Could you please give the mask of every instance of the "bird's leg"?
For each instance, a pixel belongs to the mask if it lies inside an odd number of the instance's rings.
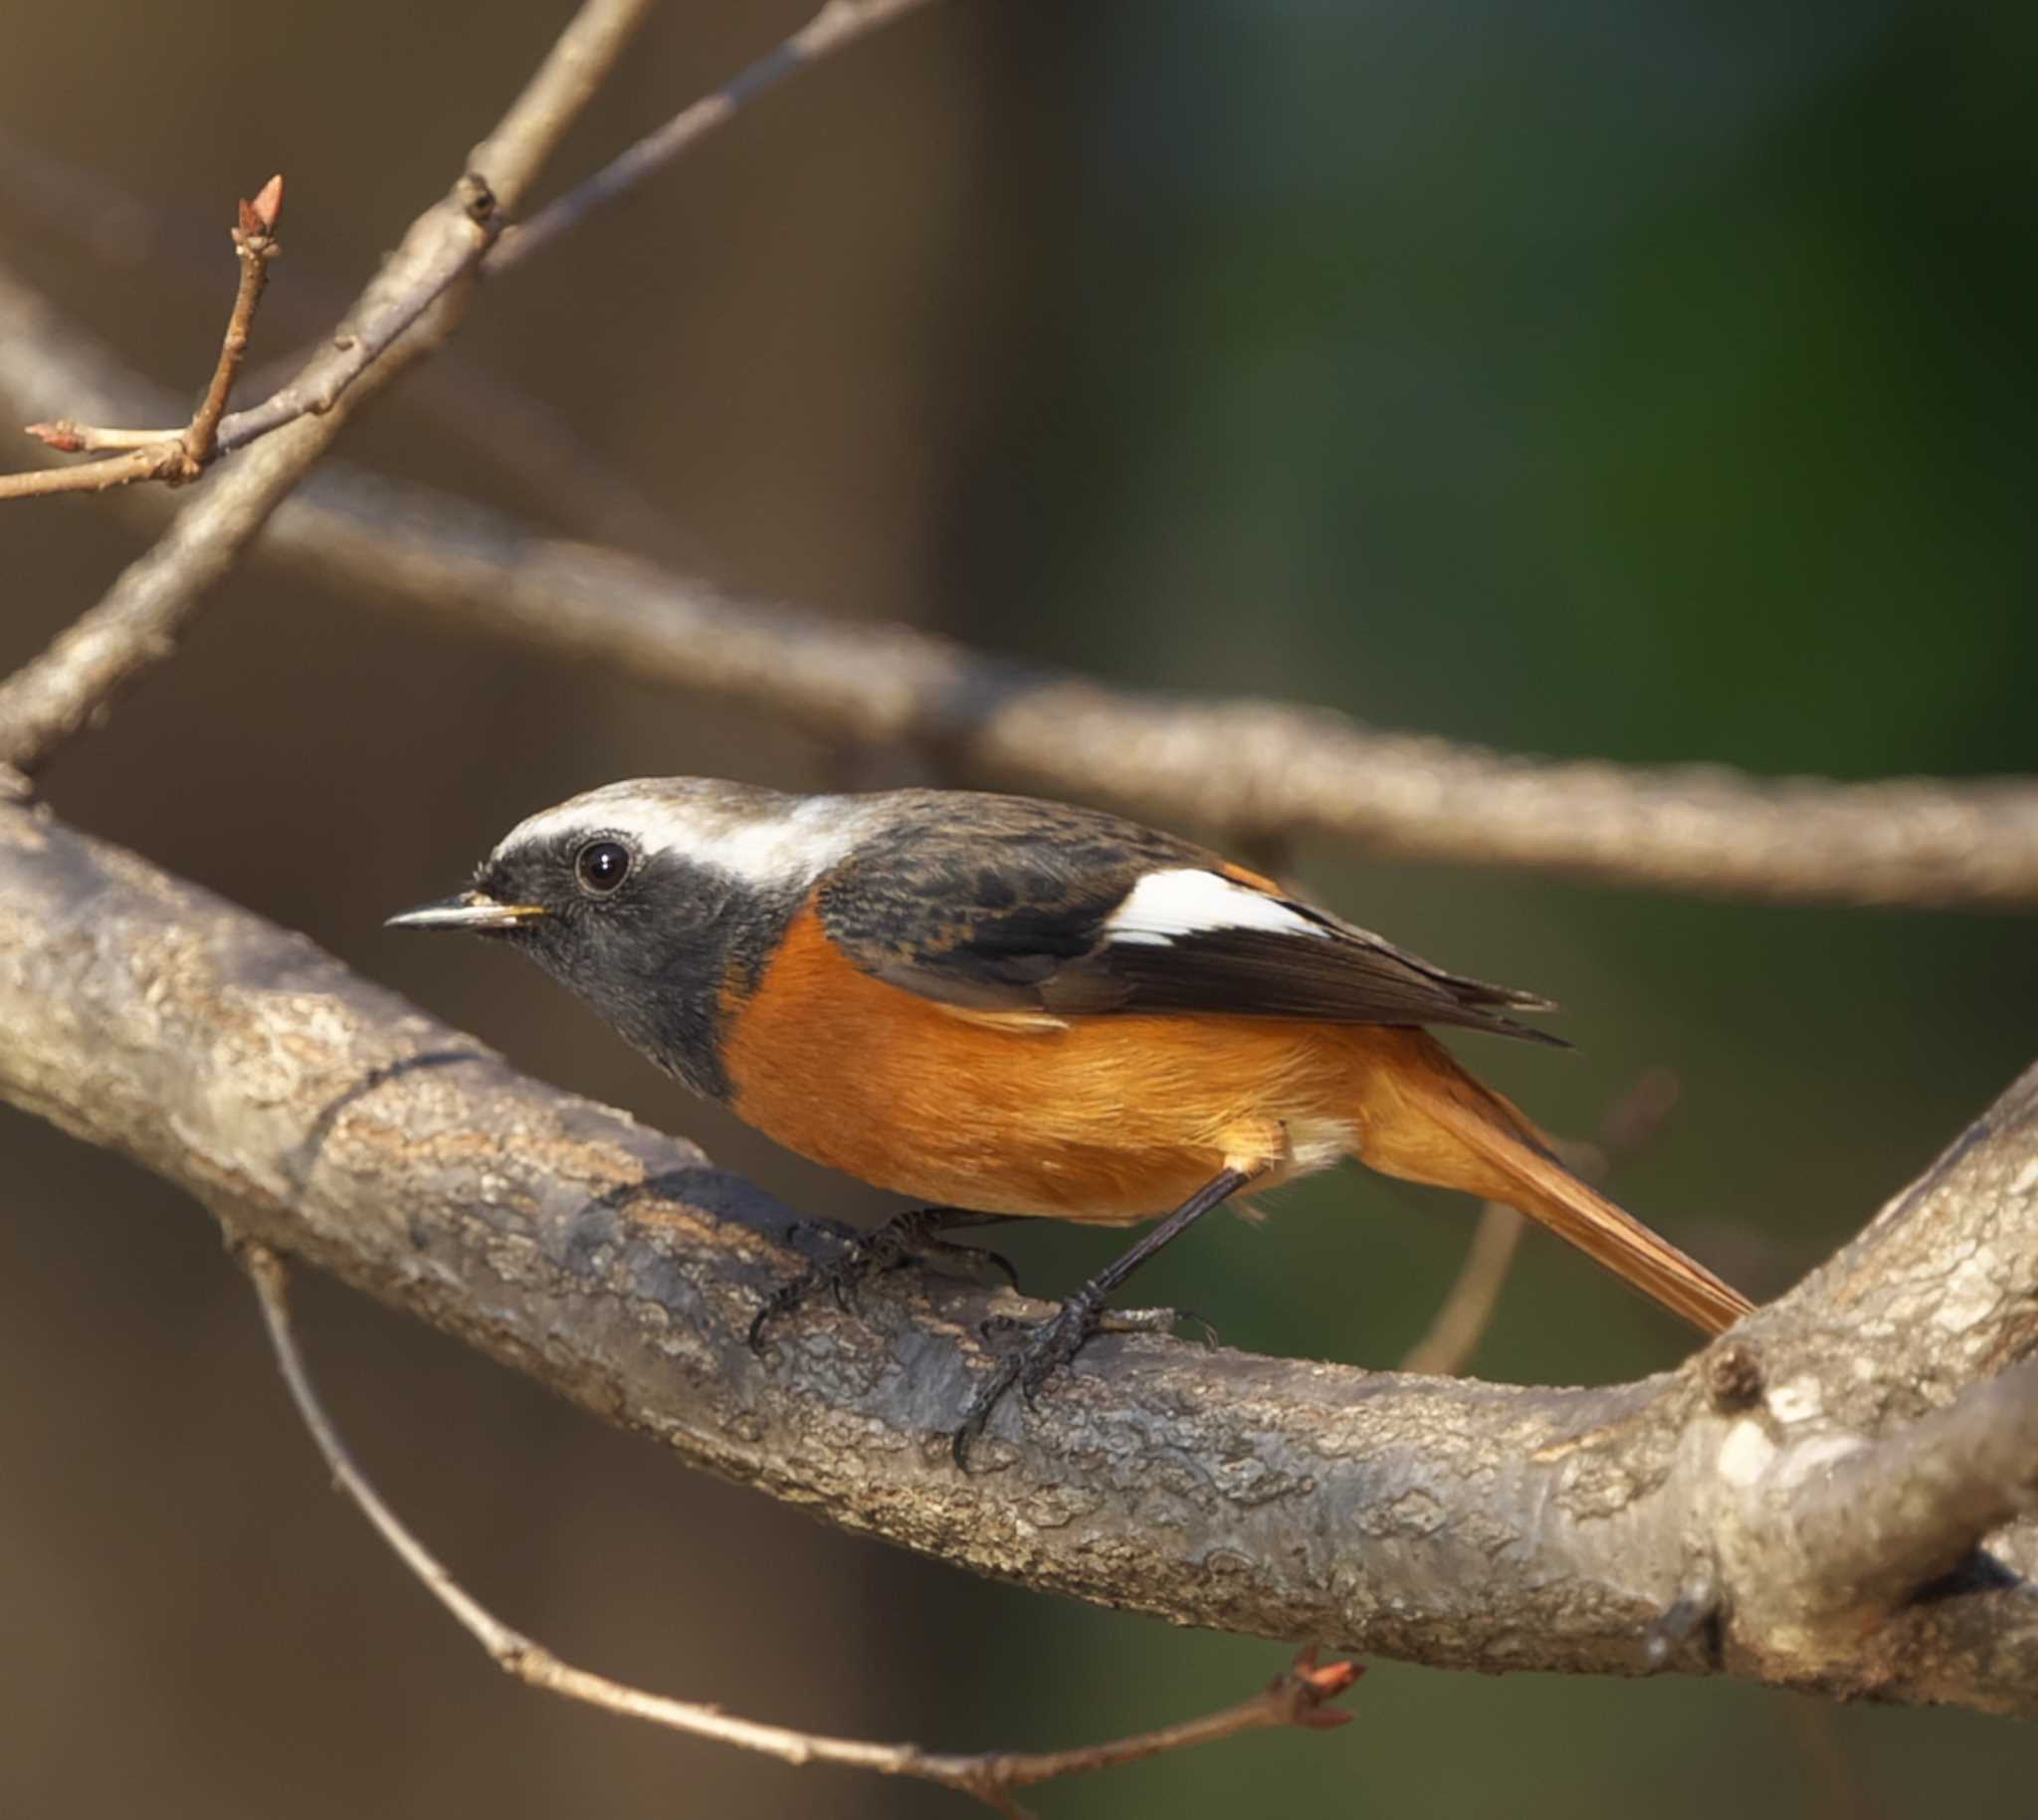
[[[1106,1301],[1141,1266],[1202,1217],[1253,1180],[1253,1172],[1227,1167],[1124,1253],[1090,1280],[1049,1318],[1032,1326],[1024,1343],[1004,1359],[975,1394],[951,1443],[956,1466],[967,1472],[969,1450],[1000,1401],[1016,1384],[1029,1405],[1055,1371],[1072,1360],[1085,1342],[1105,1322]]]
[[[933,1206],[905,1210],[875,1229],[860,1231],[830,1220],[821,1224],[844,1245],[840,1255],[784,1283],[767,1298],[753,1318],[748,1334],[751,1350],[761,1352],[765,1330],[772,1320],[800,1306],[818,1292],[827,1291],[845,1312],[851,1312],[865,1281],[917,1261],[961,1263],[973,1276],[993,1271],[1016,1289],[1016,1271],[1003,1255],[985,1248],[956,1244],[942,1237],[946,1232],[1002,1223],[1019,1216],[981,1213],[953,1207]]]

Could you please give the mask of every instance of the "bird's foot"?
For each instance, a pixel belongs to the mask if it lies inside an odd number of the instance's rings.
[[[1036,1406],[1040,1390],[1057,1371],[1071,1362],[1090,1337],[1100,1332],[1168,1333],[1184,1319],[1199,1326],[1205,1345],[1217,1344],[1216,1329],[1193,1312],[1159,1309],[1107,1311],[1100,1286],[1092,1283],[1065,1302],[1054,1314],[1039,1322],[1023,1322],[1008,1316],[994,1316],[981,1325],[983,1335],[1024,1332],[1024,1342],[1000,1361],[988,1379],[979,1387],[951,1441],[951,1452],[958,1469],[969,1472],[969,1453],[999,1403],[1016,1386],[1029,1408]]]
[[[974,1278],[994,1274],[1016,1289],[1017,1273],[1007,1258],[989,1249],[954,1243],[941,1235],[948,1231],[997,1223],[1009,1216],[987,1215],[950,1207],[922,1207],[904,1211],[873,1230],[859,1230],[834,1221],[814,1222],[842,1244],[841,1254],[782,1284],[767,1297],[752,1319],[748,1335],[751,1350],[762,1353],[767,1326],[825,1290],[845,1313],[860,1313],[860,1294],[865,1282],[916,1262],[957,1265]]]

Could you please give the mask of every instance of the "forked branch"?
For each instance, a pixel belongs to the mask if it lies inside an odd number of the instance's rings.
[[[496,207],[519,201],[542,162],[639,24],[651,0],[586,0],[447,199],[422,215],[344,319],[332,345],[314,356],[289,389],[302,395],[288,422],[179,514],[163,537],[42,655],[0,685],[0,777],[32,774],[139,676],[169,655],[206,597],[361,405],[456,326],[466,300],[451,282],[469,271],[494,237]],[[205,421],[211,394],[194,424],[211,451],[233,446],[232,419]],[[363,341],[386,333],[382,357],[357,369],[348,363]]]
[[[70,468],[47,468],[0,476],[0,501],[70,492],[97,492],[153,479],[178,484],[196,479],[216,456],[218,428],[246,352],[253,319],[267,283],[269,266],[281,249],[276,234],[283,198],[283,178],[273,176],[252,201],[240,200],[232,239],[241,275],[211,381],[189,423],[181,430],[126,430],[92,426],[65,419],[28,425],[27,433],[60,453],[123,451],[113,458]]]

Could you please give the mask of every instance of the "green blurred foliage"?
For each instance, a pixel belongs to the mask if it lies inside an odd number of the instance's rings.
[[[2027,133],[2038,17],[2021,8],[1198,7],[1059,9],[1005,27],[1028,155],[1061,156],[1060,206],[1035,203],[1040,275],[1010,386],[959,489],[949,559],[1003,642],[1137,683],[1302,696],[1373,720],[1556,753],[1857,775],[2030,769],[2037,761],[2032,315],[2038,161]],[[1504,876],[1416,874],[1311,850],[1296,867],[1330,902],[1453,962],[1555,992],[1585,1053],[1572,1063],[1483,1049],[1478,1059],[1552,1123],[1582,1133],[1645,1068],[1675,1069],[1684,1104],[1615,1184],[1758,1293],[1777,1291],[1828,1251],[2032,1056],[2038,953],[2029,920],[1678,902]],[[1745,1690],[1451,1680],[1384,1668],[1356,1692],[1362,1725],[1330,1742],[1270,1739],[1145,1773],[1151,1811],[1216,1814],[1340,1800],[1395,1813],[1915,1813],[1946,1797],[2015,1812],[2031,1758],[2021,1736],[1960,1719],[1827,1712]],[[1342,1176],[1290,1191],[1270,1225],[1212,1233],[1149,1294],[1211,1312],[1233,1343],[1324,1356],[1388,1360],[1418,1332],[1467,1231],[1450,1199]],[[1480,1361],[1489,1374],[1538,1380],[1610,1377],[1668,1362],[1681,1343],[1663,1322],[1532,1238]],[[1266,1658],[1050,1612],[1030,1624],[1068,1697],[1066,1730],[1135,1687],[1152,1715],[1225,1698]],[[1068,130],[1066,35],[1087,39],[1083,125]],[[1125,1812],[1121,1787],[1059,1793],[1056,1814]]]

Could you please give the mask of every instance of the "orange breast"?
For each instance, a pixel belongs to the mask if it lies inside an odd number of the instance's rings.
[[[1368,1033],[1271,1018],[1101,1016],[1057,1022],[949,1009],[867,975],[834,948],[811,906],[798,915],[754,996],[729,1000],[724,1056],[737,1113],[787,1147],[870,1182],[934,1204],[1113,1223],[1168,1212],[1227,1165],[1272,1165],[1262,1188],[1297,1170],[1330,1162],[1351,1142],[1353,1051]]]

